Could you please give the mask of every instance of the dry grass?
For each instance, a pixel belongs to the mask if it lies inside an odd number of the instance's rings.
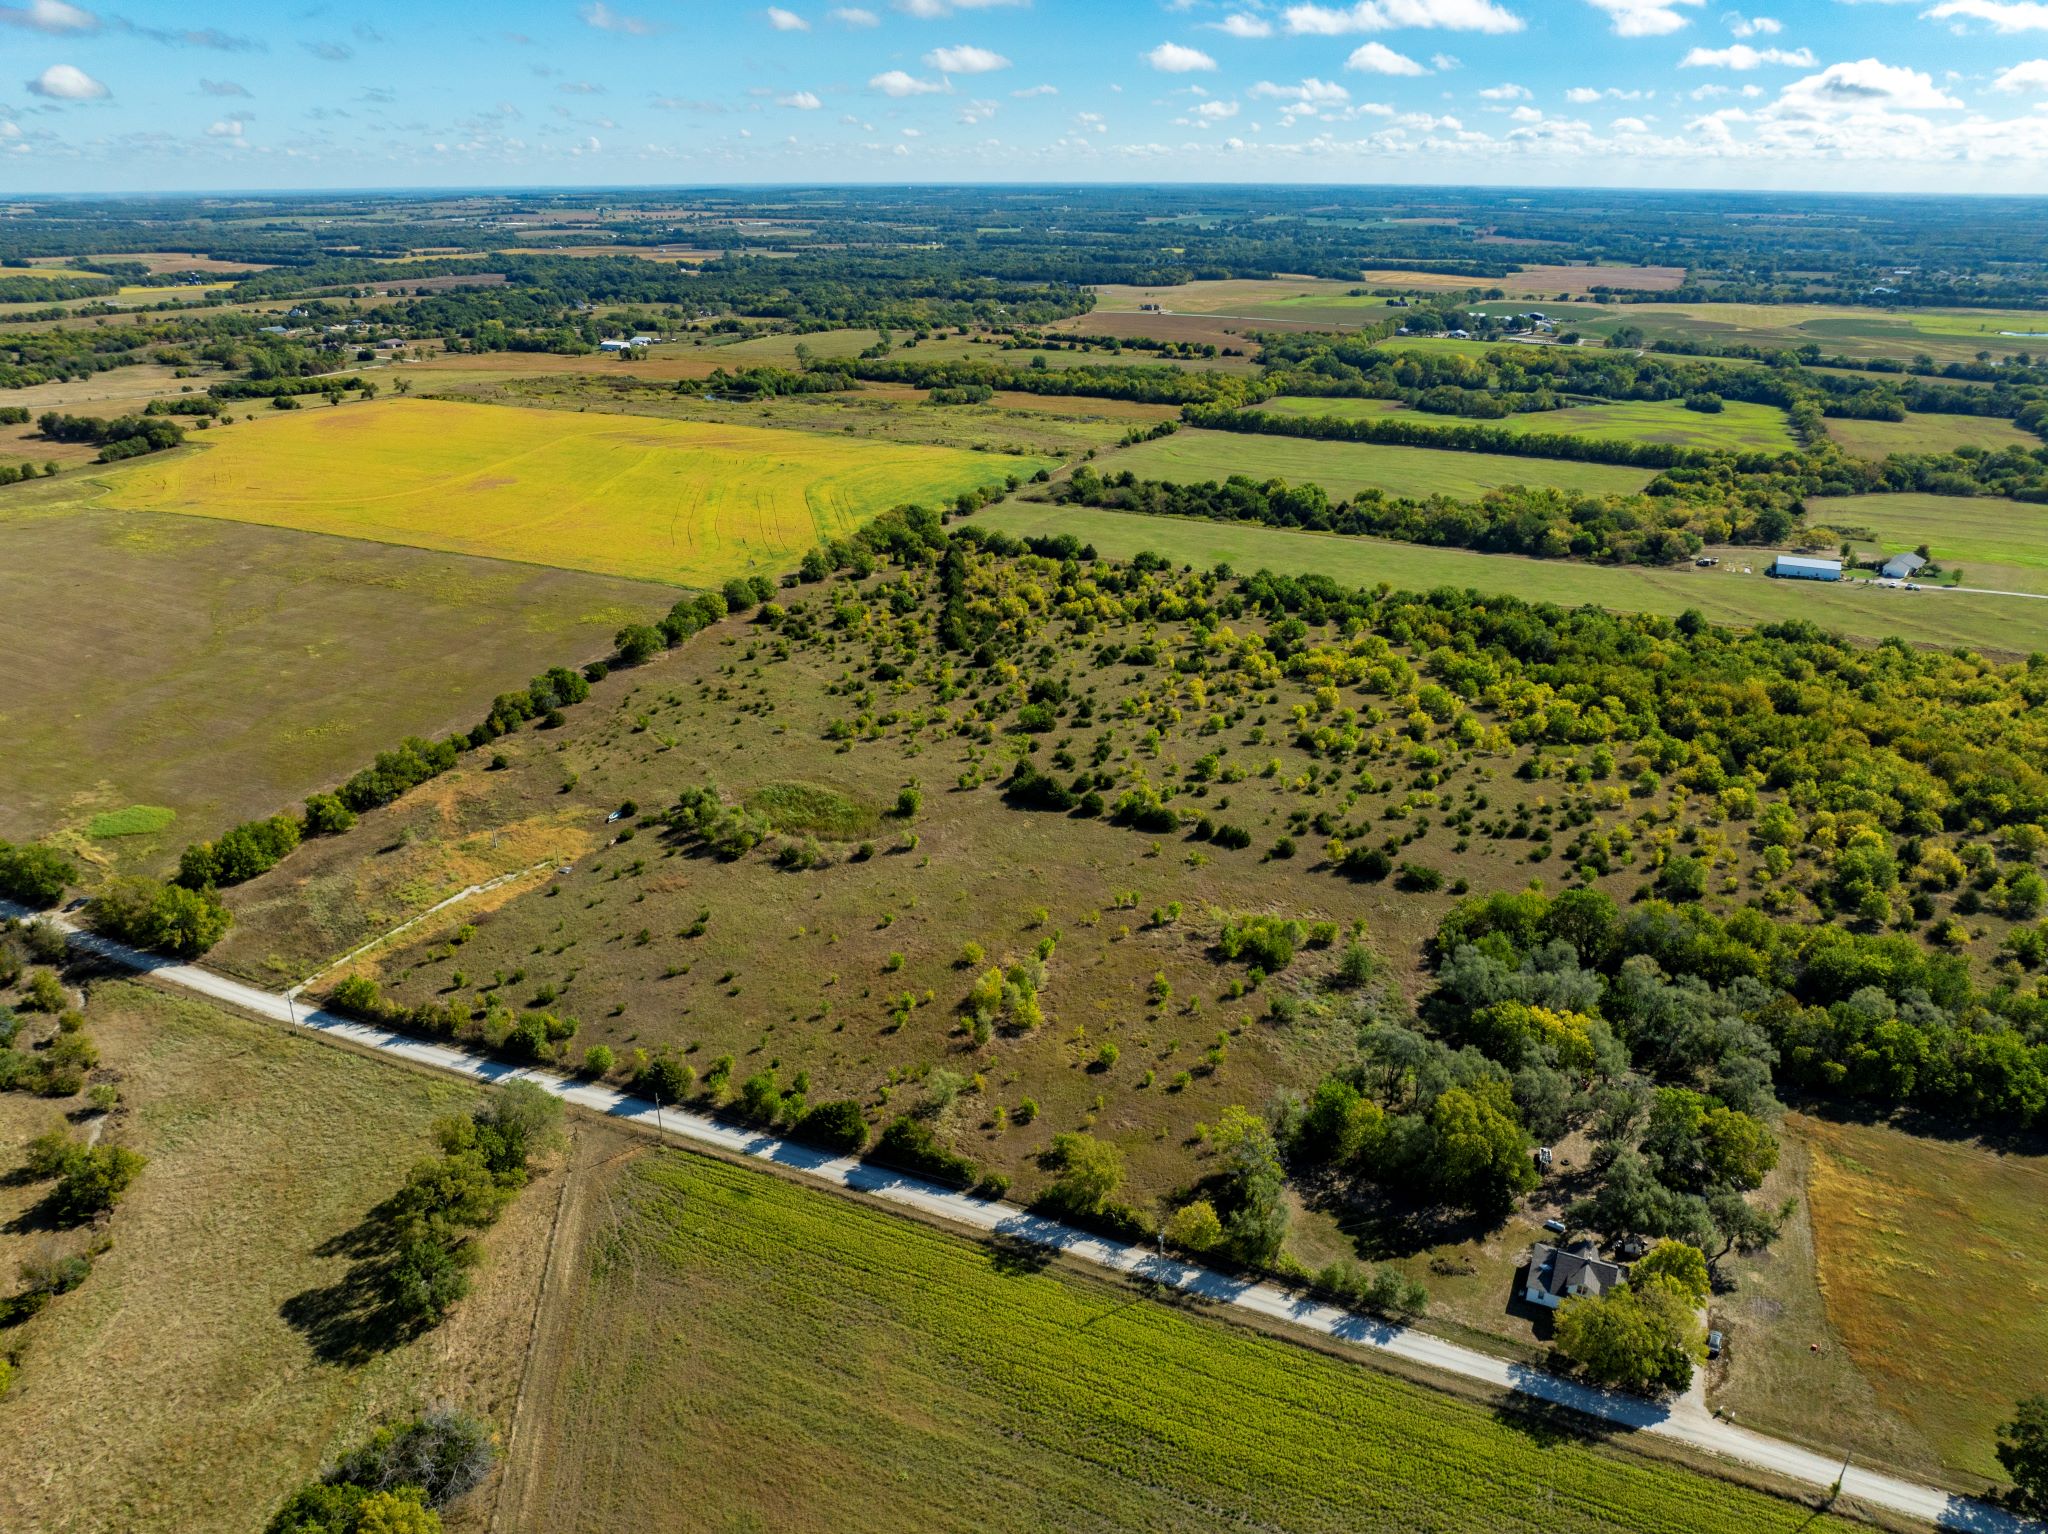
[[[1729,1254],[1722,1266],[1734,1287],[1714,1300],[1710,1319],[1729,1339],[1724,1357],[1708,1367],[1709,1404],[1737,1423],[1828,1451],[1850,1453],[1923,1478],[1956,1481],[1922,1431],[1889,1411],[1858,1362],[1833,1333],[1817,1276],[1807,1117],[1787,1115],[1780,1166],[1761,1192],[1764,1203],[1796,1202],[1776,1242],[1762,1252]],[[1960,1489],[1982,1490],[1981,1482],[1965,1476]]]
[[[620,624],[657,617],[675,593],[640,583],[197,518],[65,508],[71,489],[63,482],[13,489],[0,520],[0,568],[16,576],[0,609],[0,638],[10,662],[0,674],[0,837],[20,840],[67,829],[85,860],[153,869],[185,843],[253,815],[270,813],[350,773],[407,734],[467,729],[499,693],[552,664],[577,663],[605,652]],[[138,804],[168,807],[180,817],[165,833],[96,841],[83,830],[96,814]]]
[[[1812,1158],[1809,1188],[1820,1282],[1830,1326],[1884,1405],[1927,1437],[1951,1469],[1994,1478],[1993,1434],[2019,1397],[2042,1387],[2042,1362],[2048,1355],[2048,1158],[1993,1154],[1974,1144],[1935,1141],[1886,1129],[1806,1119],[1799,1126]]]
[[[491,1233],[478,1291],[439,1332],[360,1367],[323,1362],[280,1311],[293,1297],[338,1281],[350,1259],[320,1252],[396,1186],[410,1158],[430,1151],[429,1122],[473,1103],[474,1092],[124,982],[96,986],[88,1010],[94,1036],[122,1076],[126,1106],[112,1134],[151,1158],[110,1225],[114,1244],[82,1287],[57,1301],[15,1335],[25,1360],[6,1406],[13,1431],[0,1437],[0,1526],[41,1531],[245,1531],[376,1417],[446,1398],[505,1420],[516,1383],[554,1192],[544,1181]],[[18,1161],[20,1140],[11,1137],[3,1156]]]

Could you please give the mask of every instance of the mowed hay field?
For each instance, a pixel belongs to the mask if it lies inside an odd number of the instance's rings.
[[[1411,447],[1267,436],[1195,429],[1148,441],[1105,458],[1099,467],[1107,471],[1129,471],[1141,478],[1183,483],[1220,482],[1234,475],[1322,486],[1334,501],[1373,487],[1403,497],[1449,496],[1470,500],[1491,489],[1518,484],[1597,493],[1626,493],[1641,489],[1652,476],[1650,471],[1609,465]]]
[[[1992,1452],[1996,1429],[2020,1397],[2041,1389],[2048,1335],[2048,1157],[1997,1154],[1971,1144],[1940,1142],[1891,1130],[1801,1117],[1796,1128],[1811,1157],[1809,1195],[1818,1268],[1828,1324],[1885,1406],[1931,1440],[1946,1463],[1972,1474],[2002,1479]]]
[[[88,864],[155,871],[184,845],[252,816],[271,813],[351,773],[405,736],[469,728],[497,694],[553,664],[578,664],[606,653],[619,626],[659,616],[674,592],[651,584],[219,521],[75,508],[76,491],[62,479],[15,490],[0,521],[0,649],[8,657],[0,677],[0,839],[20,840],[59,833]],[[154,833],[94,836],[93,819],[139,804],[177,812]]]
[[[542,1177],[487,1236],[475,1292],[436,1333],[363,1362],[326,1360],[284,1310],[344,1280],[353,1260],[331,1246],[400,1185],[410,1161],[433,1154],[432,1120],[469,1111],[474,1091],[129,983],[94,985],[85,1015],[108,1064],[120,1072],[124,1106],[109,1136],[150,1158],[107,1228],[113,1242],[84,1283],[6,1337],[22,1354],[0,1438],[0,1527],[43,1534],[95,1534],[107,1530],[245,1534],[334,1453],[360,1439],[375,1419],[447,1399],[508,1423],[555,1199]],[[7,1169],[21,1163],[21,1141],[56,1117],[53,1108],[0,1148]]]
[[[1394,417],[1419,425],[1447,427],[1478,426],[1526,434],[1566,435],[1596,439],[1654,442],[1701,449],[1749,451],[1793,450],[1796,446],[1784,411],[1774,406],[1731,401],[1718,414],[1688,410],[1682,401],[1628,401],[1567,407],[1559,410],[1514,414],[1498,420],[1475,421],[1407,409],[1395,400],[1280,396],[1257,407],[1274,414],[1354,420]]]
[[[820,540],[844,535],[883,509],[907,502],[942,505],[957,495],[1051,463],[944,448],[833,440],[811,433],[412,399],[391,399],[343,407],[310,408],[209,436],[205,449],[140,462],[107,474],[106,505],[275,525],[389,543],[684,584],[715,585],[733,575],[784,571]]]
[[[1325,575],[1343,584],[1369,588],[1383,580],[1395,588],[1422,591],[1445,585],[1541,601],[1678,615],[1694,607],[1715,622],[1743,626],[1802,618],[1869,644],[1895,634],[1911,642],[1942,647],[1963,645],[2012,657],[2039,647],[2048,612],[2029,599],[1936,592],[1905,593],[1849,583],[1828,587],[1737,574],[1743,562],[1759,573],[1768,563],[1768,551],[1724,550],[1722,569],[1596,566],[1574,561],[1549,561],[1360,537],[1011,500],[977,513],[976,520],[1017,537],[1073,535],[1109,558],[1127,559],[1144,550],[1202,568],[1226,562],[1238,570]],[[1119,454],[1103,461],[1118,468],[1126,461]]]
[[[513,1463],[533,1477],[509,1528],[571,1532],[665,1524],[684,1500],[692,1529],[1018,1531],[1405,1530],[1830,1531],[1847,1527],[1799,1505],[1639,1459],[1176,1308],[758,1171],[675,1152],[625,1162],[592,1215],[578,1272],[553,1306]]]
[[[1827,434],[1846,451],[1859,457],[1880,460],[1894,453],[1913,454],[1947,453],[1969,445],[1992,451],[2014,448],[2030,450],[2041,448],[2043,440],[2006,419],[1973,415],[1909,413],[1904,421],[1833,419],[1826,421]]]

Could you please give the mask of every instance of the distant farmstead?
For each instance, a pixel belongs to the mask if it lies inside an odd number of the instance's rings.
[[[1901,553],[1892,556],[1881,565],[1880,572],[1884,577],[1892,579],[1907,579],[1919,573],[1927,563],[1926,559],[1914,553]]]
[[[1587,1249],[1569,1249],[1538,1243],[1531,1250],[1525,1296],[1530,1303],[1553,1309],[1560,1308],[1566,1299],[1581,1297],[1599,1298],[1620,1286],[1626,1275],[1621,1265],[1603,1260]]]
[[[1773,577],[1825,581],[1840,581],[1843,577],[1843,566],[1841,560],[1781,555],[1776,558],[1767,573]]]

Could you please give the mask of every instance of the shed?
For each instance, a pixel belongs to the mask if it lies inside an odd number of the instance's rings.
[[[1601,1259],[1589,1249],[1567,1249],[1540,1243],[1531,1249],[1525,1296],[1529,1302],[1551,1309],[1559,1308],[1567,1298],[1603,1296],[1619,1286],[1627,1275],[1618,1264]]]
[[[1900,553],[1890,557],[1880,566],[1880,574],[1891,579],[1907,579],[1917,574],[1927,564],[1927,560],[1914,553]]]
[[[1843,566],[1841,560],[1779,555],[1766,573],[1774,577],[1826,581],[1838,581],[1842,579]]]

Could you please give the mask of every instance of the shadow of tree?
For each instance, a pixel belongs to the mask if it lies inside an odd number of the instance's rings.
[[[393,1300],[392,1274],[398,1260],[399,1232],[390,1201],[376,1207],[356,1225],[325,1240],[315,1250],[315,1256],[353,1259],[342,1278],[289,1297],[280,1307],[279,1316],[306,1339],[316,1356],[325,1362],[351,1366],[361,1365],[410,1341],[422,1328],[403,1314]]]
[[[1029,1276],[1044,1272],[1056,1255],[1050,1248],[999,1234],[990,1238],[992,1268],[999,1275],[1009,1277]]]
[[[1519,1394],[1495,1405],[1491,1412],[1495,1421],[1544,1448],[1552,1448],[1562,1444],[1614,1439],[1628,1432],[1625,1426],[1585,1414],[1571,1407],[1532,1396]]]

